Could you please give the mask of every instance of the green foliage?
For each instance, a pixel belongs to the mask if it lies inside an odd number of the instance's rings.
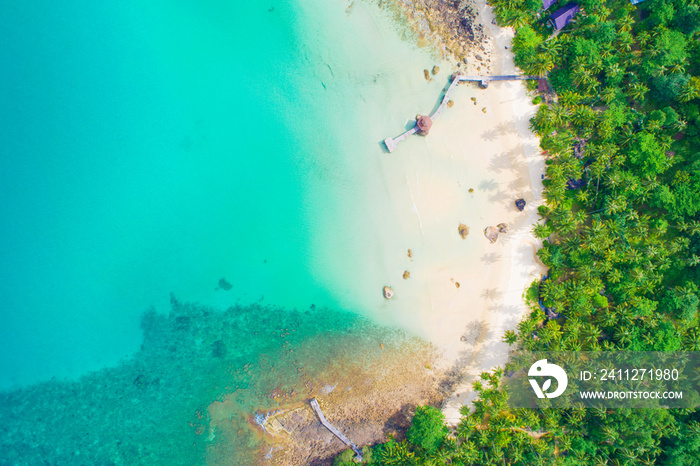
[[[682,320],[689,321],[693,319],[697,316],[698,308],[700,301],[698,297],[698,289],[694,282],[688,282],[683,286],[677,286],[672,289],[667,290],[661,303],[661,305],[664,311]]]
[[[696,420],[690,420],[685,424],[680,424],[677,429],[665,443],[662,455],[658,463],[667,466],[685,466],[697,464],[700,457],[700,423]]]
[[[598,307],[603,308],[607,308],[609,303],[608,304],[608,300],[606,297],[599,294],[595,294],[592,298],[593,304]]]
[[[407,433],[407,438],[409,442],[427,452],[433,452],[438,449],[443,442],[447,435],[448,429],[444,424],[444,414],[439,410],[430,406],[419,406],[417,409],[413,419],[412,424]]]
[[[543,39],[529,26],[525,26],[518,29],[518,31],[513,40],[513,50],[516,55],[515,59],[515,63],[523,69],[530,69],[537,60],[537,48],[543,43]]]
[[[675,15],[675,9],[672,2],[667,0],[649,0],[647,10],[650,14],[647,20],[647,23],[650,27],[665,26],[671,22]]]
[[[687,44],[686,37],[682,32],[668,29],[664,29],[657,37],[655,41],[653,50],[655,51],[656,57],[651,60],[661,66],[669,66],[687,62],[687,53],[686,48]]]
[[[376,445],[373,450],[373,458],[378,464],[390,466],[394,465],[399,466],[419,464],[416,461],[416,457],[415,453],[411,451],[409,444],[405,441],[397,442],[392,439],[386,443]]]
[[[643,132],[635,136],[630,147],[629,156],[630,165],[634,168],[638,170],[641,175],[648,178],[653,178],[657,175],[664,172],[671,164],[670,159],[666,156],[657,139],[651,133]]]
[[[688,4],[682,8],[676,17],[673,25],[687,36],[694,36],[700,29],[700,9],[697,4]]]
[[[680,100],[683,90],[688,84],[690,80],[690,76],[683,74],[673,74],[671,75],[667,75],[655,77],[650,80],[650,84],[651,92],[650,97],[657,102],[668,102]]]
[[[494,0],[495,13],[500,24],[518,24],[513,46],[516,64],[527,73],[546,73],[559,103],[540,105],[530,123],[546,153],[545,204],[537,208],[542,219],[533,229],[534,235],[544,241],[536,256],[549,268],[547,281],[533,283],[524,294],[531,311],[516,327],[504,333],[503,341],[522,350],[575,350],[700,351],[700,151],[700,41],[700,10],[697,0],[647,0],[641,7],[632,7],[627,0],[583,0],[577,21],[556,37],[548,38],[538,33],[544,29],[533,13],[539,8],[535,0]],[[515,410],[508,408],[506,388],[499,384],[503,371],[497,370],[473,382],[478,395],[473,412],[466,408],[453,436],[448,436],[437,409],[419,408],[408,435],[409,442],[391,442],[375,447],[375,461],[379,464],[541,465],[658,464],[675,466],[700,464],[700,411],[677,412],[670,410]],[[564,314],[562,318],[546,320],[538,300]],[[583,185],[570,190],[570,180],[583,180]],[[640,19],[639,8],[647,11],[646,19]],[[574,158],[574,144],[581,159]]]
[[[357,463],[354,462],[355,454],[352,449],[347,449],[342,452],[335,458],[333,462],[333,466],[355,466]]]

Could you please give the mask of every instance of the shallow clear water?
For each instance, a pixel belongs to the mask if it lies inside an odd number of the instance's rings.
[[[401,131],[400,116],[432,105],[442,82],[424,83],[421,72],[432,60],[403,41],[389,20],[371,3],[312,0],[285,0],[270,2],[217,1],[202,5],[186,2],[88,1],[72,0],[63,3],[10,1],[0,22],[0,59],[3,63],[0,156],[0,269],[4,278],[0,282],[0,388],[61,376],[74,376],[109,365],[134,352],[140,343],[139,317],[149,306],[166,313],[171,292],[180,299],[221,306],[262,301],[288,307],[316,305],[356,310],[370,317],[381,314],[383,264],[367,267],[378,249],[374,193],[383,181],[375,168],[382,138]],[[217,289],[221,277],[233,285],[230,290]]]
[[[317,0],[187,2],[183,1],[25,2],[9,0],[0,19],[0,102],[0,233],[0,389],[26,387],[1,393],[0,405],[8,433],[1,448],[17,462],[77,460],[123,462],[130,464],[143,453],[151,464],[193,464],[218,454],[245,461],[260,444],[247,422],[254,411],[273,408],[270,391],[285,390],[287,402],[298,401],[309,382],[344,369],[343,358],[373,357],[380,343],[405,338],[371,322],[387,322],[381,288],[395,272],[382,261],[387,249],[404,259],[406,245],[394,243],[380,219],[391,223],[381,167],[381,139],[400,132],[406,117],[432,107],[444,81],[424,82],[422,70],[433,65],[432,57],[403,41],[395,26],[373,3]],[[235,415],[242,433],[212,453],[209,432],[197,432],[198,413],[228,393],[237,393]]]

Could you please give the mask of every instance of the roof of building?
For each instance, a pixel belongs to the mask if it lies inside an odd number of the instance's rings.
[[[430,117],[426,115],[425,115],[418,117],[417,125],[419,129],[419,133],[422,134],[427,134],[432,126],[432,121]]]
[[[543,10],[545,10],[552,6],[553,4],[557,2],[557,0],[542,0],[542,6]],[[642,1],[644,0],[640,0],[638,1]]]
[[[633,5],[639,4],[640,3],[646,0],[630,0],[630,3]]]
[[[566,26],[573,18],[580,9],[579,5],[574,3],[570,3],[558,10],[550,16],[550,23],[556,30],[560,30]]]

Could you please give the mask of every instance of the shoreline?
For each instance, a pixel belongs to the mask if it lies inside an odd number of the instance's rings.
[[[453,94],[454,106],[441,114],[427,137],[413,136],[401,143],[395,152],[387,155],[386,165],[396,169],[396,159],[405,161],[405,184],[424,245],[415,249],[411,273],[428,283],[420,288],[430,298],[421,301],[426,308],[418,313],[418,332],[444,351],[446,363],[458,381],[442,406],[449,425],[458,424],[460,406],[471,403],[475,395],[470,385],[480,372],[488,371],[507,362],[510,347],[500,340],[506,330],[514,330],[528,310],[522,298],[527,286],[545,271],[534,255],[542,242],[532,235],[531,229],[538,219],[537,207],[542,203],[544,160],[539,150],[539,141],[529,128],[529,120],[537,109],[522,82],[492,82],[487,89],[477,89],[477,85],[458,85]],[[491,8],[484,0],[475,0],[473,10],[477,22],[471,27],[483,31],[482,41],[469,48],[467,63],[450,60],[458,73],[487,75],[518,74],[510,50],[513,31],[495,26]],[[509,232],[500,236],[495,244],[490,244],[482,232],[484,227],[502,222],[509,224]],[[459,239],[456,232],[460,218],[471,230],[466,240]],[[407,294],[420,303],[422,296],[405,287],[397,287],[397,297]],[[428,164],[410,154],[418,144],[431,160]],[[524,198],[527,203],[524,213],[518,212],[514,205],[516,198]],[[405,209],[395,198],[393,204],[397,210]],[[409,230],[416,226],[404,223],[401,230]],[[439,164],[450,169],[440,172]],[[459,289],[449,288],[458,283]],[[422,255],[433,258],[418,259]]]

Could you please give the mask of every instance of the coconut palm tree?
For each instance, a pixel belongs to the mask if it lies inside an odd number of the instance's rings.
[[[670,69],[670,72],[674,74],[684,73],[686,68],[685,69],[685,64],[679,63],[675,63],[677,64],[672,65]]]
[[[634,83],[628,91],[628,95],[634,99],[634,100],[643,102],[645,96],[649,89],[647,86],[641,83]]]
[[[567,90],[561,93],[558,100],[560,105],[563,105],[569,108],[573,108],[580,103],[582,98],[581,95],[575,92]]]
[[[687,126],[687,122],[680,118],[673,123],[672,127],[675,131],[682,132]]]
[[[602,91],[601,96],[602,100],[608,105],[616,99],[618,94],[617,89],[618,88],[612,87],[607,87]]]
[[[555,62],[553,58],[549,55],[545,54],[540,54],[537,58],[534,64],[530,67],[530,72],[539,76],[542,77],[546,76],[555,66]]]
[[[662,65],[655,67],[652,71],[652,76],[657,77],[661,77],[665,75],[667,71],[668,71],[666,67]]]
[[[641,31],[640,33],[636,35],[636,38],[640,45],[643,50],[649,42],[650,42],[652,38],[651,34],[647,31]]]
[[[692,82],[688,82],[681,90],[679,97],[682,103],[688,102],[700,96],[700,92],[696,86],[694,86]]]
[[[618,19],[618,24],[620,28],[620,30],[624,32],[630,32],[635,21],[634,20],[629,14],[625,14]]]

